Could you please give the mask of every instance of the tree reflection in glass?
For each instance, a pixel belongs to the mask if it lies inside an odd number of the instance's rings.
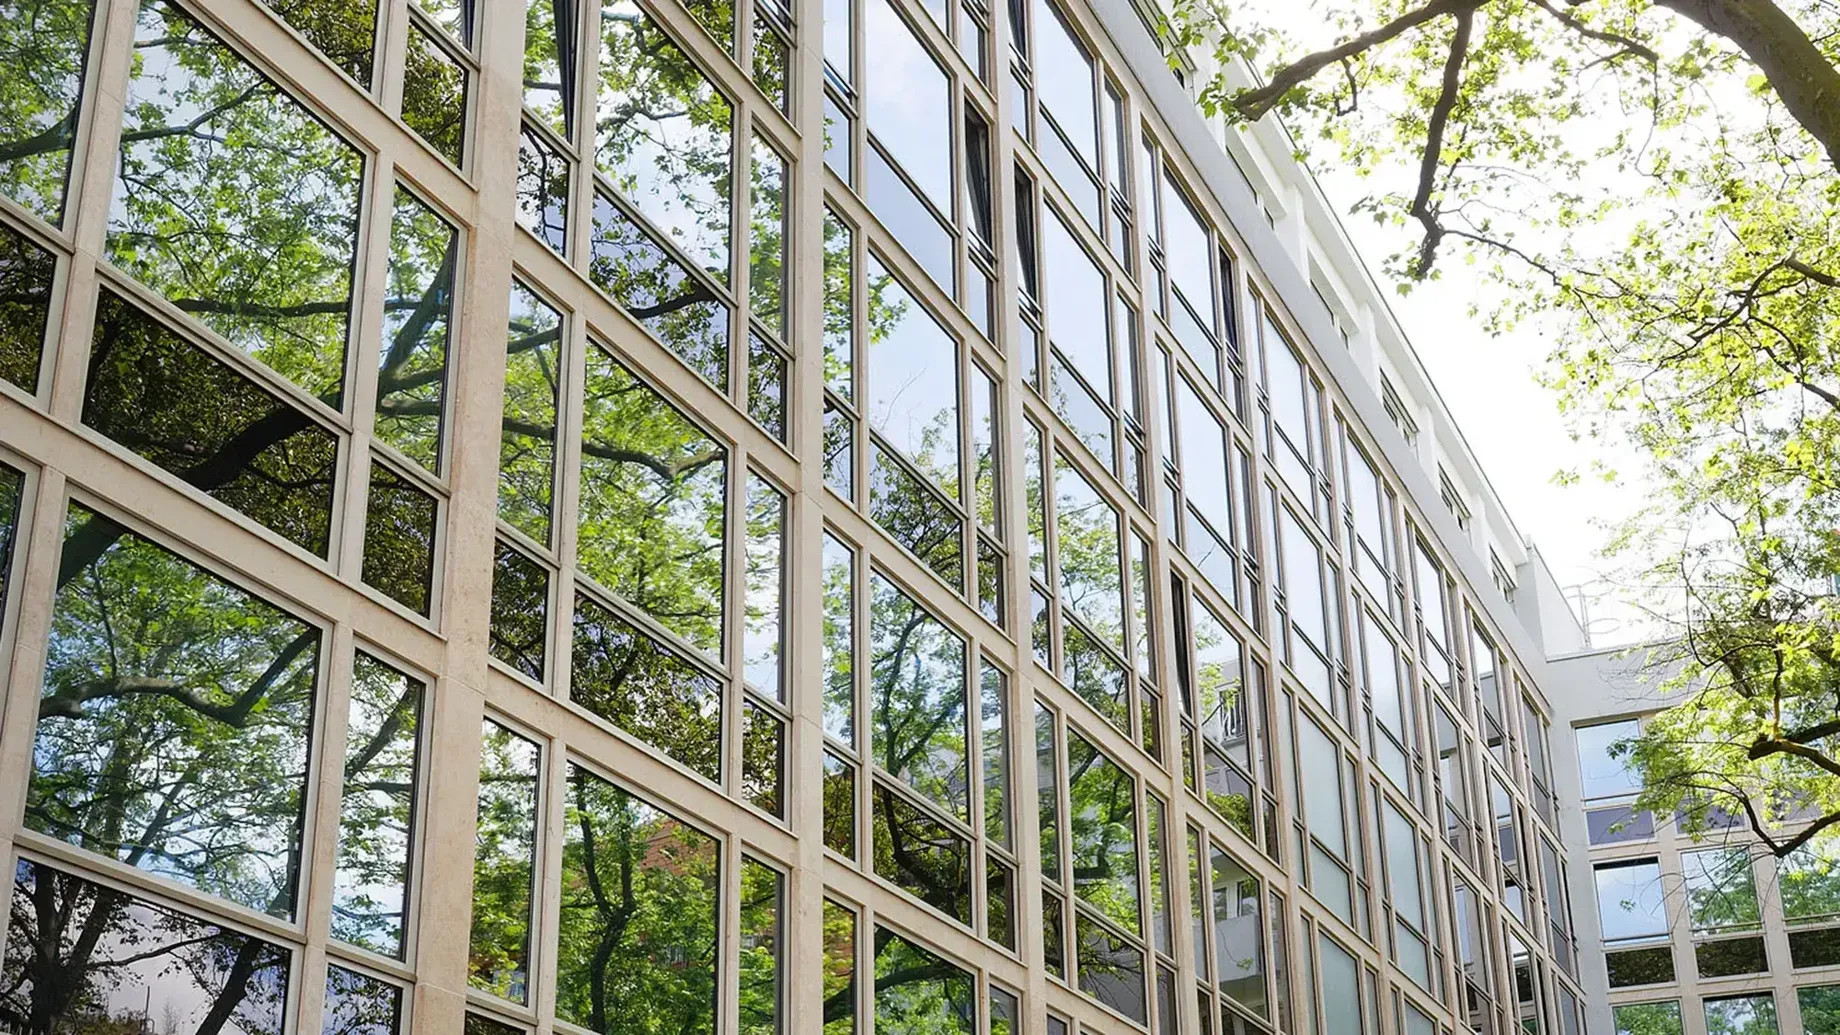
[[[69,506],[63,559],[53,611],[25,819],[34,830],[268,914],[293,917],[300,859],[309,735],[312,724],[321,631],[75,502]],[[98,554],[88,548],[99,538],[108,543]]]
[[[1068,785],[1072,852],[1071,868],[1074,888],[1079,898],[1128,932],[1141,935],[1135,806],[1136,781],[1128,770],[1118,765],[1070,727],[1067,738]]]
[[[513,282],[509,317],[499,477],[499,516],[540,544],[549,545],[554,484],[562,322],[559,313],[520,283]]]
[[[975,1035],[978,1029],[977,982],[972,974],[895,932],[877,926],[875,940],[875,1031],[880,1035]]]
[[[558,1018],[604,1035],[648,1035],[654,1031],[698,1035],[715,1032],[715,1018],[720,874],[718,841],[578,766],[570,766],[562,852],[555,1011]]]
[[[395,193],[383,331],[384,347],[380,350],[375,435],[431,472],[440,472],[448,352],[450,344],[454,283],[460,248],[459,232],[399,184]]]
[[[968,927],[972,924],[972,898],[970,841],[878,779],[872,787],[873,871]]]
[[[959,501],[959,416],[957,346],[950,334],[877,259],[868,262],[869,328],[865,409],[871,427],[951,500]]]
[[[741,940],[739,974],[741,1035],[781,1035],[780,1016],[783,877],[777,870],[745,856],[742,861],[740,914]]]
[[[417,772],[417,741],[424,685],[360,650],[354,656],[344,763],[330,933],[336,938],[391,957],[402,956],[410,856],[410,836]]]
[[[528,994],[538,795],[541,754],[538,745],[489,719],[483,722],[478,796],[468,972],[470,986],[515,1002],[526,1002]]]
[[[54,225],[62,220],[71,149],[77,126],[81,90],[93,15],[93,0],[40,0],[29,4],[9,3],[0,24],[0,67],[8,70],[7,90],[0,91],[0,191]]]
[[[871,579],[871,722],[875,759],[880,766],[961,820],[969,822],[967,718],[967,688],[964,641],[888,579],[876,572]]]
[[[730,307],[704,279],[693,272],[603,189],[594,193],[593,221],[588,272],[591,280],[700,375],[723,391],[727,391]]]
[[[576,596],[569,698],[710,780],[721,782],[722,682],[655,640],[630,621],[583,593]]]
[[[436,151],[457,167],[463,164],[465,146],[467,73],[419,24],[410,20],[407,37],[402,106],[402,117],[405,123]]]
[[[37,391],[41,360],[50,312],[51,289],[56,266],[55,256],[22,235],[0,222],[0,377],[29,393]],[[0,39],[7,31],[0,27]]]
[[[282,1035],[286,1011],[291,953],[283,947],[156,905],[122,891],[75,877],[48,865],[21,858],[16,866],[3,968],[0,972],[0,1028],[21,1032],[91,1035],[158,1030],[176,1035]]]
[[[688,56],[637,4],[624,0],[603,3],[600,18],[601,55],[596,113],[596,166],[654,227],[720,283],[728,284],[730,263],[732,148],[732,107]]]
[[[264,4],[298,32],[334,64],[346,72],[363,88],[368,90],[372,84],[378,0],[263,0]]]
[[[728,451],[596,343],[591,341],[587,353],[577,531],[579,569],[691,643],[717,659],[723,655],[725,504]]]
[[[327,967],[326,993],[320,1035],[396,1035],[401,1017],[402,989],[394,984],[329,963]]]
[[[186,14],[165,0],[145,0],[139,11],[135,53],[107,236],[107,258],[242,349],[335,407],[340,404],[363,167],[358,153]]]

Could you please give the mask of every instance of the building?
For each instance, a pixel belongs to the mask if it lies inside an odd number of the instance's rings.
[[[1747,819],[1710,805],[1704,833],[1688,837],[1675,817],[1634,810],[1630,803],[1639,785],[1610,748],[1668,702],[1658,688],[1666,680],[1646,650],[1582,652],[1551,660],[1559,722],[1574,729],[1560,750],[1570,757],[1560,767],[1560,794],[1583,804],[1584,824],[1566,833],[1573,887],[1580,900],[1596,895],[1596,909],[1580,905],[1578,939],[1601,945],[1604,965],[1581,974],[1594,1030],[1695,1035],[1755,1035],[1780,1031],[1819,1035],[1840,1030],[1840,862],[1831,846],[1800,848],[1779,860],[1754,837]]]
[[[1552,752],[1554,645],[1580,641],[1543,566],[1516,532],[1282,128],[1204,122],[1137,11],[1120,2],[936,0],[528,0],[0,0],[0,527],[5,533],[0,849],[15,876],[0,960],[0,1027],[24,1032],[453,1033],[1198,1033],[1578,1035],[1592,966],[1581,960]]]

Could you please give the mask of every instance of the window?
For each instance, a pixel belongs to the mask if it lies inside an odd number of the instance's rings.
[[[24,824],[47,836],[284,920],[296,915],[309,756],[319,680],[321,629],[190,561],[99,512],[73,500],[67,509],[59,585],[53,604]],[[149,685],[171,687],[174,692],[142,693]]]
[[[1409,446],[1416,446],[1419,429],[1411,409],[1389,379],[1383,374],[1381,378],[1381,399],[1385,413],[1399,431]]]
[[[1444,469],[1440,466],[1438,471],[1439,479],[1440,499],[1456,520],[1459,529],[1468,532],[1471,522],[1471,512],[1462,492]]]
[[[1742,848],[1722,848],[1681,853],[1686,902],[1694,933],[1702,934],[1755,929],[1761,920],[1748,850]]]
[[[1681,1035],[1683,1030],[1679,1001],[1656,1002],[1621,1005],[1613,1008],[1615,1035]]]
[[[1638,720],[1631,719],[1617,722],[1581,727],[1575,731],[1584,799],[1590,801],[1632,794],[1642,789],[1638,775],[1629,766],[1625,755],[1616,749],[1618,744],[1634,738],[1640,733]]]
[[[538,745],[489,719],[483,723],[473,887],[472,920],[468,971],[471,987],[514,1002],[525,1003],[529,996],[530,959],[541,755]]]
[[[942,1035],[974,1035],[978,1030],[975,976],[909,938],[878,926],[875,941],[874,979],[875,1031],[892,1033],[931,1031]]]
[[[1836,846],[1826,841],[1817,841],[1799,848],[1777,861],[1777,880],[1785,919],[1792,924],[1816,922],[1840,915],[1840,858],[1836,858]]]
[[[1609,943],[1666,936],[1668,929],[1659,864],[1651,859],[1624,863],[1600,864],[1594,868],[1601,928],[1604,940]]]
[[[414,807],[419,758],[418,743],[425,684],[360,650],[354,657],[340,807],[338,847],[333,886],[332,933],[338,939],[387,956],[401,957],[404,953]]]
[[[1778,1030],[1773,997],[1767,995],[1757,996],[1734,996],[1706,999],[1703,1004],[1707,1035],[1777,1035]]]
[[[1840,1030],[1840,984],[1797,988],[1798,1005],[1806,1035],[1833,1035]]]
[[[1489,554],[1491,576],[1494,586],[1508,603],[1514,603],[1516,586],[1513,574],[1495,551],[1490,547]]]
[[[38,390],[44,342],[51,313],[51,294],[56,262],[54,255],[0,221],[0,295],[8,300],[0,306],[0,378],[31,394]],[[5,163],[0,161],[0,188],[4,187]]]

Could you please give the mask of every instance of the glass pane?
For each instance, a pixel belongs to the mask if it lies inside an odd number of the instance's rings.
[[[327,967],[326,993],[320,1035],[396,1035],[401,1017],[402,989],[397,985],[329,963]]]
[[[992,855],[986,855],[986,924],[987,936],[999,945],[1012,949],[1016,947],[1015,933],[1017,884],[1013,869]]]
[[[7,587],[10,583],[11,566],[20,521],[23,490],[25,478],[22,474],[4,463],[0,463],[0,613],[4,613],[7,601]]]
[[[1602,865],[1595,868],[1598,907],[1602,924],[1602,934],[1606,942],[1627,939],[1666,935],[1668,929],[1659,864],[1652,859],[1624,864]]]
[[[1618,742],[1639,736],[1639,723],[1634,719],[1580,728],[1576,732],[1577,745],[1584,797],[1589,800],[1635,793],[1641,789],[1641,779],[1629,766],[1627,757],[1613,754],[1612,749]]]
[[[823,335],[825,385],[840,398],[847,402],[853,400],[854,332],[855,325],[852,301],[854,231],[827,208],[824,215],[823,228],[824,255],[823,264],[824,306]]]
[[[402,120],[438,153],[457,167],[464,161],[467,96],[467,72],[415,22],[410,20],[407,39],[402,105]]]
[[[752,149],[750,199],[751,204],[749,293],[752,312],[772,333],[783,339],[786,335],[786,286],[788,242],[786,238],[786,160],[760,137],[755,136]]]
[[[991,1035],[1020,1035],[1022,1021],[1020,1005],[1016,996],[992,984],[990,991],[989,1009],[991,1020]]]
[[[1748,850],[1743,847],[1681,853],[1681,862],[1685,885],[1685,896],[1694,931],[1698,933],[1714,931],[1755,929],[1760,921],[1760,911]]]
[[[1682,1035],[1682,1019],[1678,1000],[1617,1006],[1613,1008],[1615,1029],[1615,1035]],[[1811,1024],[1809,1028],[1810,1033],[1825,1031]],[[1807,1021],[1807,1006],[1804,998],[1804,1020]],[[1803,990],[1804,997],[1810,990]]]
[[[555,476],[556,432],[562,329],[560,314],[521,284],[514,282],[510,297],[499,480],[499,517],[545,546],[550,542],[550,515]]]
[[[978,1015],[975,976],[896,933],[877,927],[875,971],[875,1031],[880,1035],[976,1035]]]
[[[823,614],[822,665],[824,674],[823,699],[824,728],[826,733],[853,747],[855,743],[855,720],[854,665],[855,659],[854,620],[855,554],[849,547],[827,533],[823,536],[822,559]]]
[[[1047,319],[1051,342],[1109,406],[1113,401],[1111,381],[1112,360],[1105,279],[1097,262],[1089,255],[1057,211],[1049,205],[1044,223],[1043,252]]]
[[[517,173],[517,222],[560,254],[565,253],[570,171],[568,161],[537,131],[525,123],[520,134]]]
[[[1707,1035],[1777,1035],[1777,1022],[1773,999],[1768,994],[1760,996],[1742,996],[1705,1000],[1704,1007]]]
[[[781,917],[783,893],[783,876],[778,871],[744,856],[742,862],[739,911],[740,919],[739,1005],[741,1035],[777,1035],[781,1030],[780,1017]]]
[[[1057,881],[1061,879],[1061,852],[1059,840],[1058,796],[1060,787],[1057,770],[1053,714],[1037,702],[1035,713],[1035,738],[1037,767],[1036,782],[1038,794],[1038,830],[1040,841],[1040,864],[1043,877]]]
[[[49,319],[52,284],[56,267],[55,256],[0,222],[0,377],[29,393],[37,391],[42,354]],[[0,34],[0,53],[4,53],[5,37]],[[0,179],[4,178],[4,163],[0,163]]]
[[[1210,844],[1216,953],[1217,980],[1222,994],[1262,1017],[1268,1015],[1263,944],[1264,931],[1260,917],[1261,891],[1259,879],[1217,845]],[[1347,985],[1328,985],[1335,995],[1353,987],[1352,982]]]
[[[540,758],[539,746],[488,719],[483,723],[479,782],[468,973],[471,986],[515,1002],[526,1002],[528,991]]]
[[[39,708],[24,824],[38,832],[277,917],[294,916],[321,630],[73,501],[69,506]]]
[[[545,568],[503,540],[497,540],[491,606],[490,648],[491,656],[536,681],[543,682],[546,666],[548,580]]]
[[[362,564],[362,580],[417,613],[429,615],[434,574],[438,505],[436,499],[377,459],[371,463]]]
[[[577,766],[571,765],[562,852],[555,1011],[559,1018],[595,1031],[668,1031],[690,1035],[713,1035],[716,1025],[720,844],[681,820]]]
[[[417,6],[434,22],[464,44],[471,45],[474,14],[473,5],[474,0],[416,0]]]
[[[375,431],[377,437],[432,472],[440,472],[444,421],[445,386],[453,312],[455,275],[461,247],[457,230],[399,185],[395,193],[383,331],[384,347],[380,350]]]
[[[750,472],[747,482],[746,617],[744,628],[743,662],[746,678],[754,687],[782,701],[785,697],[780,666],[782,633],[781,612],[785,575],[785,532],[786,500],[783,494],[762,478]]]
[[[985,836],[996,844],[1010,846],[1008,719],[1009,714],[1008,681],[1003,671],[987,661],[981,661],[980,692],[981,701],[980,726],[984,788],[984,814]]]
[[[540,118],[555,132],[567,140],[573,136],[576,33],[575,28],[577,0],[526,0],[525,50],[523,58],[523,99],[525,107]]]
[[[1781,899],[1785,917],[1792,922],[1817,919],[1840,914],[1840,845],[1830,840],[1820,839],[1795,851],[1778,861],[1777,866]]]
[[[703,279],[694,274],[604,191],[595,191],[589,277],[695,371],[720,389],[727,391],[730,308]]]
[[[953,197],[952,111],[948,76],[888,0],[864,0],[866,51],[875,57],[866,63],[865,110],[869,130],[941,213],[951,214]]]
[[[360,155],[177,7],[159,0],[147,0],[140,7],[121,149],[109,219],[106,257],[234,344],[334,407],[340,408],[362,174]]]
[[[1361,1035],[1364,1031],[1360,997],[1358,993],[1358,968],[1355,958],[1329,937],[1324,936],[1319,939],[1322,988],[1326,990],[1323,999],[1323,1013],[1324,1031],[1338,1035]]]
[[[591,339],[586,356],[577,563],[581,571],[641,609],[689,643],[715,657],[723,656],[724,570],[726,520],[727,450]]]
[[[20,858],[16,865],[9,929],[0,981],[0,1016],[23,1031],[83,1032],[105,1030],[140,1031],[155,1017],[171,1032],[205,1031],[224,1026],[240,1035],[282,1035],[287,1014],[291,952],[287,949],[71,875],[47,865]]]
[[[879,261],[870,259],[867,279],[870,335],[865,407],[870,426],[955,502],[959,499],[959,422],[957,342]]]
[[[847,500],[854,500],[854,456],[853,441],[855,429],[854,421],[841,409],[826,400],[824,411],[823,440],[822,444],[825,484]]]
[[[417,748],[424,684],[359,650],[354,657],[343,773],[331,924],[332,937],[392,957],[402,957],[410,863],[413,810],[418,777]]]
[[[1076,896],[1128,932],[1141,935],[1135,799],[1136,781],[1129,770],[1117,764],[1070,727],[1067,737],[1067,753],[1073,883]]]
[[[1071,140],[1089,168],[1097,169],[1097,123],[1092,64],[1084,46],[1065,25],[1056,6],[1046,0],[1038,0],[1034,8],[1036,82],[1041,101]],[[1077,189],[1069,183],[1068,190]]]
[[[876,763],[964,822],[969,822],[967,699],[964,641],[894,584],[878,573],[871,576],[871,727]]]
[[[640,213],[718,282],[728,283],[730,260],[731,106],[686,54],[643,10],[629,0],[610,0],[602,5],[600,79],[596,115],[596,166]]]
[[[1245,683],[1245,653],[1243,644],[1205,602],[1197,597],[1191,611],[1195,669],[1194,680],[1198,693],[1202,735],[1208,743],[1208,752],[1233,760],[1246,774],[1252,771],[1251,729]],[[1226,777],[1209,769],[1207,787],[1211,801],[1225,787],[1216,785]],[[1227,818],[1240,819],[1246,804],[1225,807]]]
[[[0,101],[0,153],[0,191],[54,225],[61,222],[69,163],[92,23],[93,0],[52,0],[28,5],[9,4],[8,17],[0,22],[0,66],[10,70],[8,92]]]
[[[826,899],[823,908],[823,969],[822,982],[824,1035],[856,1035],[856,935],[857,917],[855,912]]]
[[[968,927],[972,924],[972,898],[970,842],[933,816],[879,780],[873,784],[873,871],[912,895]]]
[[[782,443],[789,443],[786,409],[787,362],[783,355],[756,332],[750,331],[748,338],[748,414],[769,434]]]
[[[777,31],[771,28],[757,9],[753,35],[753,80],[778,110],[790,115],[791,46]]]
[[[1797,993],[1802,1021],[1807,1035],[1835,1035],[1840,1032],[1840,984],[1798,988]],[[1622,1024],[1622,1010],[1630,1008],[1618,1008],[1618,1035],[1647,1035],[1646,1032],[1624,1031]],[[1679,1035],[1678,1022],[1678,1007],[1676,1006],[1676,1026],[1670,1035]]]
[[[1100,495],[1083,473],[1060,453],[1055,454],[1055,510],[1061,597],[1064,608],[1121,658],[1125,655],[1123,558],[1118,511]]]
[[[785,765],[785,725],[778,717],[752,700],[746,700],[743,707],[742,756],[742,792],[747,801],[771,815],[783,817],[783,788]]]
[[[855,858],[855,822],[856,790],[855,767],[826,750],[824,754],[823,801],[823,826],[825,846],[848,858]]]
[[[907,549],[956,593],[963,592],[964,521],[951,504],[929,482],[914,474],[902,460],[884,449],[878,440],[871,440],[869,516],[898,543]]]
[[[175,333],[147,313],[105,288],[99,296],[82,422],[137,452],[144,458],[315,555],[324,556],[328,550],[338,447],[337,437],[293,405]]]
[[[722,682],[609,608],[584,594],[576,595],[569,699],[663,752],[667,756],[713,782],[720,783],[722,767]]]
[[[1075,912],[1075,935],[1078,946],[1077,975],[1080,988],[1084,993],[1141,1024],[1147,1023],[1148,1006],[1144,975],[1144,954],[1142,949],[1118,937],[1080,912]]]

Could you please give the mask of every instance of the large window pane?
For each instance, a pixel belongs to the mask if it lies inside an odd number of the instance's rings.
[[[528,995],[540,756],[539,746],[488,719],[483,723],[468,971],[471,986],[516,1002],[526,1002]]]
[[[347,72],[360,86],[368,89],[372,84],[378,0],[262,0],[266,5],[303,36],[335,65]]]
[[[380,350],[375,431],[378,437],[430,471],[441,470],[446,374],[460,241],[458,231],[401,186],[395,192],[382,346]]]
[[[1798,988],[1797,995],[1805,1035],[1840,1035],[1840,984]],[[1618,1035],[1647,1035],[1641,1032],[1624,1032],[1619,1030]]]
[[[967,694],[964,641],[879,572],[871,577],[871,735],[876,763],[961,820],[969,822],[967,718]]]
[[[823,596],[822,647],[824,729],[827,734],[853,746],[855,742],[855,667],[854,610],[855,556],[852,550],[827,532],[823,538],[821,579]]]
[[[548,579],[546,570],[522,551],[499,539],[496,543],[492,588],[489,648],[491,656],[537,682],[544,681],[546,670]]]
[[[1097,637],[1123,658],[1125,651],[1124,626],[1123,560],[1118,513],[1076,466],[1057,452],[1055,460],[1055,511],[1061,598],[1067,612],[1078,618]]]
[[[437,152],[457,167],[464,161],[467,96],[467,73],[419,23],[410,20],[406,42],[402,110],[403,121]]]
[[[1613,1011],[1615,1035],[1682,1035],[1681,1011],[1677,1000],[1616,1006]]]
[[[1261,914],[1261,888],[1259,879],[1218,846],[1210,843],[1217,975],[1221,993],[1260,1016],[1267,1016],[1268,1009]],[[1352,982],[1346,986],[1328,986],[1334,988],[1354,988]]]
[[[721,283],[728,281],[730,261],[731,106],[687,55],[639,6],[626,0],[613,0],[602,5],[600,24],[601,52],[596,127],[596,166],[654,227]]]
[[[570,795],[565,814],[557,951],[556,1012],[559,1018],[597,1032],[658,1031],[695,1035],[715,1032],[720,875],[718,842],[664,811],[573,764],[569,771]]]
[[[0,9],[0,67],[8,68],[8,88],[0,98],[0,154],[0,191],[53,224],[61,222],[71,147],[75,138],[78,109],[92,21],[93,0],[13,0]]]
[[[968,927],[972,922],[972,897],[970,841],[878,779],[873,786],[873,869],[877,874]]]
[[[290,950],[23,858],[16,865],[4,966],[0,973],[0,1025],[18,1032],[147,1032],[156,1021],[165,1032],[230,1032],[236,1035],[281,1035],[288,1013]]]
[[[1723,848],[1682,853],[1681,860],[1688,909],[1695,933],[1729,930],[1755,929],[1760,921],[1759,903],[1753,878],[1749,851],[1744,848]]]
[[[897,933],[877,927],[875,969],[875,1030],[878,1035],[976,1035],[978,1010],[975,976]]]
[[[337,860],[334,877],[331,931],[334,937],[388,956],[402,956],[411,852],[411,825],[417,780],[417,741],[424,684],[359,650],[354,658],[340,806]]]
[[[592,340],[587,355],[578,525],[578,568],[711,656],[722,656],[727,450]]]
[[[1840,845],[1830,840],[1821,839],[1799,848],[1777,862],[1780,893],[1785,918],[1792,923],[1826,918],[1840,914]]]
[[[1075,924],[1077,978],[1081,990],[1097,1001],[1142,1024],[1148,1017],[1147,991],[1144,981],[1144,951],[1134,944],[1119,937],[1081,912],[1076,911]]]
[[[1704,1013],[1707,1035],[1777,1035],[1778,1029],[1773,997],[1766,994],[1758,996],[1737,996],[1709,999],[1704,1002]]]
[[[1639,777],[1629,768],[1627,759],[1612,754],[1612,748],[1617,742],[1637,736],[1639,732],[1638,720],[1630,720],[1585,727],[1576,730],[1576,737],[1584,798],[1588,800],[1634,793],[1642,789]]]
[[[741,922],[740,972],[740,1035],[777,1035],[781,1030],[781,1005],[783,876],[777,870],[744,856],[742,862],[740,914]]]
[[[823,967],[822,982],[824,1035],[856,1035],[856,938],[857,916],[855,912],[826,898],[823,908]]]
[[[374,587],[410,609],[424,615],[430,614],[439,508],[437,499],[380,459],[373,459],[370,469],[361,575],[365,584]]]
[[[1626,863],[1601,865],[1594,868],[1602,934],[1606,942],[1666,935],[1668,929],[1659,864],[1652,859]]]
[[[866,114],[869,130],[941,213],[952,214],[953,155],[951,106],[948,76],[888,0],[864,0],[866,50],[874,59],[866,62]]]
[[[402,990],[400,986],[330,963],[327,967],[326,994],[319,1035],[396,1035],[401,1018]]]
[[[868,264],[869,334],[866,412],[872,428],[930,479],[953,501],[959,500],[959,419],[957,347],[951,336],[883,265],[872,258]]]
[[[278,917],[294,915],[321,631],[75,502],[69,506],[57,597],[54,603],[25,820],[33,830]]]
[[[605,191],[595,191],[588,276],[680,358],[712,384],[725,391],[728,384],[728,344],[730,308],[702,278],[696,275]]]
[[[314,554],[324,556],[328,548],[338,447],[335,435],[293,405],[179,335],[135,305],[105,288],[99,296],[82,421],[191,485]]]
[[[1068,785],[1074,885],[1077,896],[1132,934],[1141,934],[1134,777],[1070,728],[1067,739]]]
[[[135,53],[107,239],[107,257],[244,350],[335,407],[340,404],[357,229],[362,165],[358,153],[172,3],[146,0],[139,10]]]

